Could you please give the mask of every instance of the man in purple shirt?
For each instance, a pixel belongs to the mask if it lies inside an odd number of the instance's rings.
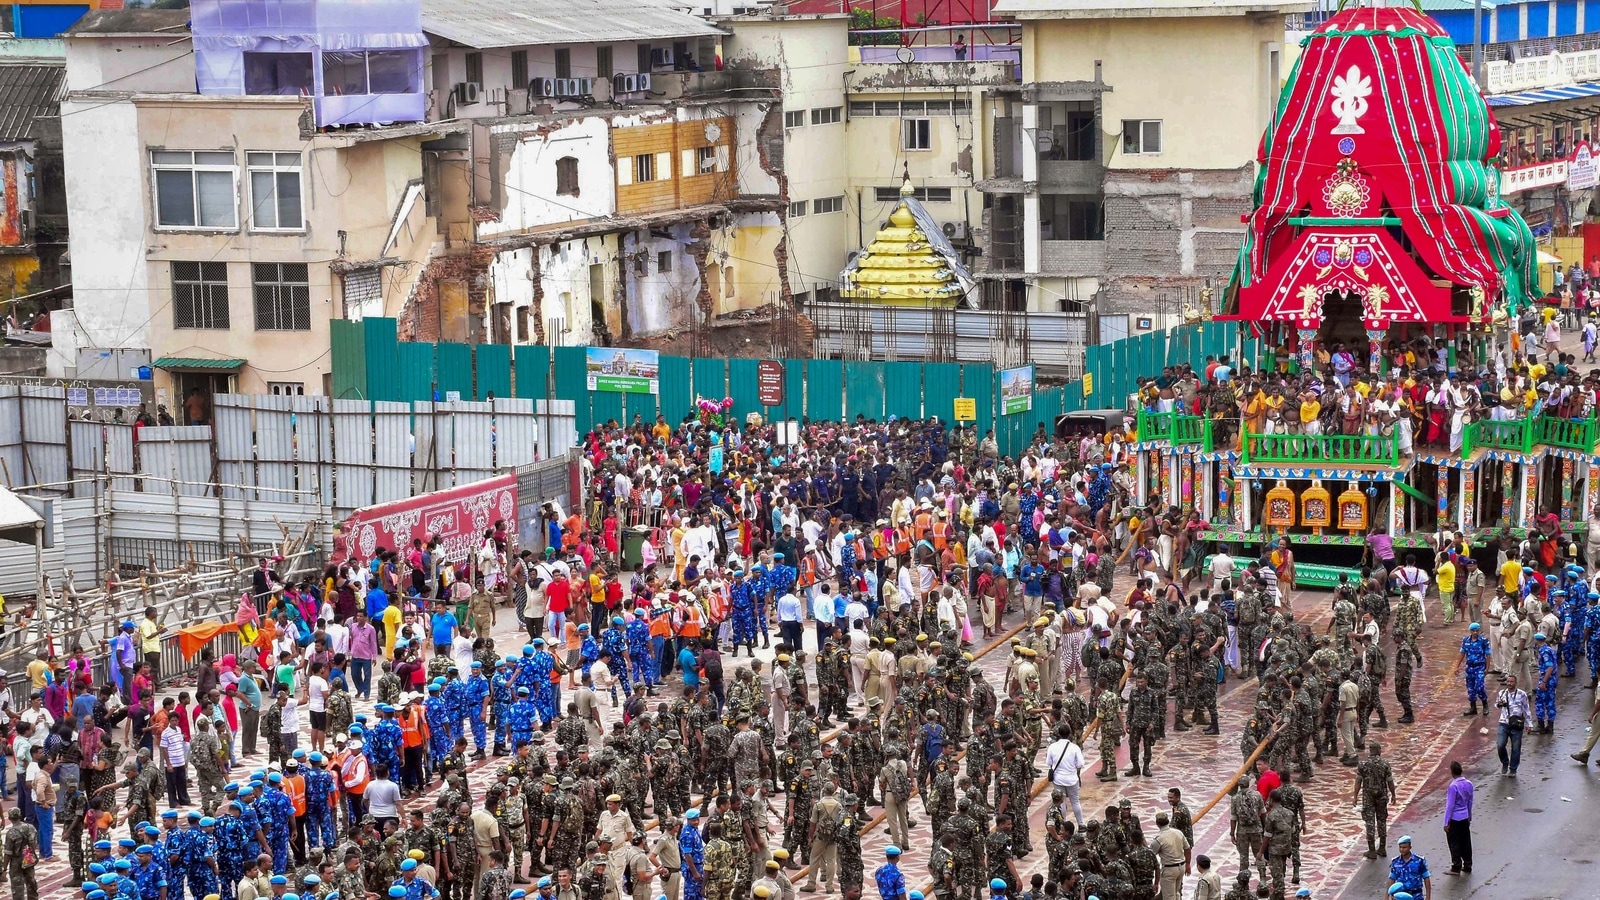
[[[1461,763],[1452,760],[1450,767],[1452,780],[1447,789],[1444,816],[1444,827],[1452,862],[1447,874],[1457,875],[1472,872],[1472,847],[1470,831],[1470,824],[1474,795],[1474,787],[1471,781],[1463,777]]]
[[[1391,536],[1387,533],[1375,531],[1367,536],[1367,542],[1373,554],[1375,563],[1384,567],[1387,572],[1392,572],[1395,567],[1396,559]]]

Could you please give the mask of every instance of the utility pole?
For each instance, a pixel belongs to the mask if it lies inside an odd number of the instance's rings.
[[[1482,17],[1483,13],[1482,0],[1473,0],[1473,21],[1474,31],[1472,49],[1472,75],[1480,90],[1484,87],[1484,70],[1483,29]]]

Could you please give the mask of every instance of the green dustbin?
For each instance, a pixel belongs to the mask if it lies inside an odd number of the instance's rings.
[[[624,570],[637,570],[642,564],[642,547],[648,536],[650,529],[643,527],[635,527],[622,530],[622,561]]]

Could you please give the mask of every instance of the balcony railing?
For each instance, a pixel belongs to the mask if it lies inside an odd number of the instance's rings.
[[[1478,420],[1466,426],[1461,451],[1463,459],[1469,456],[1477,449],[1484,448],[1507,450],[1526,454],[1531,452],[1534,444],[1534,429],[1529,418],[1510,420]]]
[[[1137,418],[1137,434],[1140,441],[1167,440],[1175,446],[1197,445],[1207,452],[1213,450],[1211,421],[1207,417],[1182,415],[1175,411],[1167,412],[1139,411]]]
[[[1536,444],[1577,450],[1587,453],[1593,453],[1596,447],[1597,427],[1596,420],[1592,417],[1580,420],[1541,415],[1534,420],[1534,434],[1533,439]]]
[[[1395,466],[1399,463],[1398,435],[1330,435],[1262,434],[1246,433],[1240,456],[1241,463],[1323,464]]]

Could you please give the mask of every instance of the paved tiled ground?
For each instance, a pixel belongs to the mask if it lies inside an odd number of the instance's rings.
[[[1166,788],[1180,785],[1195,812],[1223,787],[1239,768],[1238,734],[1254,703],[1254,683],[1229,679],[1220,702],[1222,735],[1208,736],[1197,730],[1170,734],[1156,749],[1153,778],[1132,778],[1104,784],[1092,776],[1099,770],[1097,741],[1091,739],[1085,753],[1091,760],[1081,797],[1086,816],[1096,816],[1107,806],[1127,797],[1150,833],[1154,814],[1165,807]],[[1428,627],[1422,643],[1427,662],[1417,674],[1413,687],[1418,723],[1374,733],[1383,739],[1399,782],[1401,809],[1425,789],[1452,745],[1480,723],[1459,718],[1462,689],[1451,670],[1461,625],[1446,629]],[[1320,897],[1331,896],[1365,859],[1360,816],[1351,803],[1352,773],[1332,760],[1322,765],[1306,790],[1310,828],[1304,840],[1304,882]],[[1229,840],[1226,802],[1196,824],[1198,851],[1211,853],[1226,881],[1236,873],[1237,856]],[[917,823],[901,865],[912,885],[926,884],[926,853],[932,847],[928,817],[916,798],[910,810]],[[41,889],[47,897],[63,899],[73,894],[63,849],[54,859],[43,861],[39,870]],[[1044,869],[1043,828],[1045,796],[1037,797],[1029,811],[1034,853],[1017,866],[1025,876]],[[1329,594],[1305,591],[1292,598],[1298,613],[1321,631],[1326,622]],[[887,831],[879,825],[862,839],[868,873],[881,862]],[[1003,648],[979,660],[992,685],[1001,685],[1007,656]],[[492,758],[472,765],[469,780],[480,797],[498,762]],[[510,616],[504,616],[495,636],[502,646],[520,646],[522,639],[511,630]],[[241,762],[246,771],[265,765],[264,752]],[[370,704],[358,702],[358,712],[370,712]],[[1398,713],[1390,696],[1385,702],[1396,717]],[[608,723],[619,711],[605,708]],[[759,654],[770,661],[770,650]],[[1125,747],[1120,762],[1127,765]]]

